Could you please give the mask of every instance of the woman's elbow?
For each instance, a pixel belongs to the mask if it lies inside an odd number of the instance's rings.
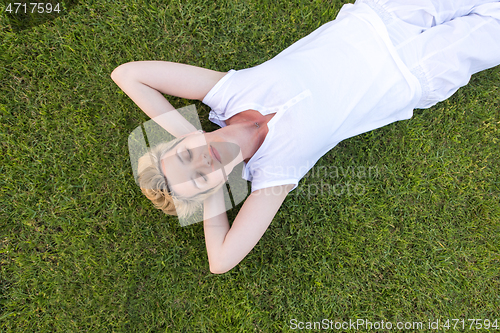
[[[231,270],[235,265],[229,265],[225,263],[221,262],[210,262],[209,264],[210,268],[210,272],[214,274],[223,274]]]
[[[110,75],[111,79],[115,82],[118,82],[123,75],[124,67],[121,67],[124,65],[121,65],[114,69]]]
[[[210,265],[210,272],[213,274],[223,274],[229,271],[231,269],[229,268],[225,268],[218,266]]]
[[[127,77],[130,77],[130,72],[133,66],[132,63],[134,62],[129,62],[120,65],[114,69],[110,75],[113,81],[117,83]]]
[[[214,269],[210,268],[210,272],[213,274],[223,274],[227,272],[227,269],[226,271],[222,270],[221,271]]]

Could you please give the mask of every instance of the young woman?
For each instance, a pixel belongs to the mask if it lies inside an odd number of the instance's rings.
[[[344,139],[401,120],[411,118],[413,108],[427,108],[449,97],[460,87],[467,84],[472,74],[500,64],[500,2],[488,0],[359,0],[354,4],[345,4],[336,18],[287,48],[274,58],[256,67],[225,73],[176,63],[156,61],[126,63],[114,70],[111,76],[124,92],[147,114],[179,139],[156,148],[143,161],[139,176],[142,190],[159,208],[168,213],[189,214],[198,202],[204,202],[204,227],[210,270],[214,273],[226,272],[240,262],[258,242],[288,194],[319,158]],[[234,164],[245,161],[243,177],[252,182],[252,192],[246,200],[230,228],[224,206],[221,187]],[[211,133],[200,133],[171,106],[161,93],[204,102],[211,107],[210,119],[223,127]]]

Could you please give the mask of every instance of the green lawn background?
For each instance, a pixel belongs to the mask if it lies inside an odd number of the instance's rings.
[[[289,196],[263,238],[248,256],[228,274],[214,275],[209,272],[202,223],[181,229],[177,220],[154,209],[136,186],[129,163],[127,138],[131,131],[148,119],[112,81],[108,74],[121,63],[140,60],[169,60],[224,71],[257,65],[336,16],[343,1],[207,1],[90,1],[67,5],[57,17],[30,16],[18,19],[5,14],[6,2],[0,4],[0,263],[0,331],[10,332],[292,332],[291,320],[310,322],[326,319],[339,322],[359,319],[396,322],[480,318],[500,321],[500,152],[500,67],[480,73],[450,99],[428,110],[417,110],[413,118],[345,141],[322,158],[316,167]],[[206,120],[209,108],[196,102],[205,130],[217,128]],[[169,98],[176,107],[191,105],[193,101]],[[340,194],[330,189],[352,189]]]

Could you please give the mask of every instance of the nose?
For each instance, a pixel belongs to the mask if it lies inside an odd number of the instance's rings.
[[[208,153],[209,152],[201,152],[197,159],[195,159],[195,167],[198,168],[205,168],[210,167],[212,163],[211,158]]]

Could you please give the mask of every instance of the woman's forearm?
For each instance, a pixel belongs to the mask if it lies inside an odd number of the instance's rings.
[[[166,99],[160,91],[141,82],[140,77],[136,73],[138,69],[133,67],[131,63],[129,66],[121,66],[114,70],[111,76],[115,82],[138,106],[142,110],[152,119],[171,134],[177,137],[185,135],[196,131],[196,128],[181,115],[175,109]]]

